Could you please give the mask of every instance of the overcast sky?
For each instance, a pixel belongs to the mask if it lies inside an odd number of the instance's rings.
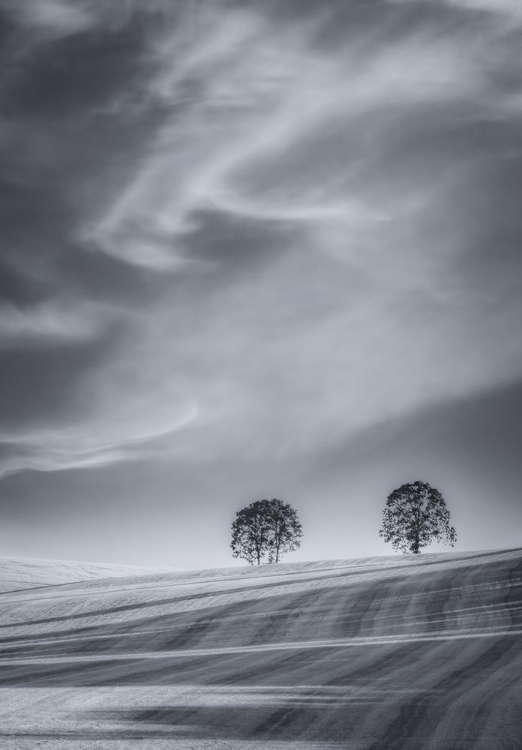
[[[290,559],[338,558],[391,552],[377,536],[385,497],[400,483],[421,479],[442,490],[459,533],[458,550],[522,545],[522,253],[522,56],[522,4],[517,0],[303,0],[211,1],[0,0],[0,553],[182,567],[230,565],[229,528],[237,509],[257,498],[278,496],[298,509],[305,533],[301,550]]]

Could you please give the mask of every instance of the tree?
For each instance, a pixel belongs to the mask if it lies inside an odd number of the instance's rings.
[[[249,564],[274,563],[279,562],[282,555],[299,548],[302,535],[302,527],[298,519],[296,511],[291,506],[278,499],[269,500],[265,499],[253,502],[236,513],[236,518],[232,525],[232,539],[231,543],[232,553],[234,557],[245,559]]]
[[[457,537],[455,528],[450,525],[450,513],[440,492],[427,483],[416,481],[409,484],[405,484],[395,490],[388,496],[383,515],[383,523],[379,535],[387,542],[391,542],[393,549],[417,554],[433,540],[445,543],[453,546]]]
[[[270,517],[271,534],[272,542],[272,557],[271,562],[278,563],[281,555],[295,550],[300,547],[300,540],[303,534],[301,525],[298,519],[296,511],[289,505],[278,499],[272,499],[270,502],[271,506]]]

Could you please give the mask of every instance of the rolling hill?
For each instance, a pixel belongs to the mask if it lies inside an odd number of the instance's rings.
[[[111,564],[105,564],[60,560],[50,560],[34,558],[0,558],[0,593],[38,587],[83,581],[108,577],[116,577],[152,573],[158,569]]]
[[[332,748],[365,750],[516,750],[522,742],[522,550],[503,551],[375,558],[200,571],[147,573],[103,577],[86,575],[84,580],[45,584],[35,569],[35,587],[6,591],[0,596],[0,747],[8,749],[89,750],[239,748],[305,750]]]

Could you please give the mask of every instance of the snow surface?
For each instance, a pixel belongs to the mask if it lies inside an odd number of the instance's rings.
[[[0,558],[0,593],[16,590],[81,581],[106,577],[141,575],[151,573],[166,572],[168,569],[163,569],[107,564],[91,563],[62,560],[50,560],[34,558]]]
[[[33,587],[29,568],[17,572],[18,561],[1,561],[0,574],[8,576],[0,606],[0,745],[2,749],[88,750],[242,748],[300,750],[343,748],[350,750],[502,750],[519,747],[522,728],[522,550],[345,560],[201,571],[136,573],[120,568],[111,576],[77,568],[63,576],[52,562],[33,563]],[[28,587],[8,590],[16,576]],[[57,583],[49,582],[54,567]]]

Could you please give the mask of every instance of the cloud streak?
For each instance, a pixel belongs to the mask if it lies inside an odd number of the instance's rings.
[[[161,449],[161,443],[194,420],[198,411],[194,408],[179,416],[178,421],[161,431],[155,433],[139,434],[136,430],[129,439],[117,434],[108,435],[104,438],[113,442],[104,442],[100,435],[87,439],[86,435],[93,429],[91,425],[82,424],[75,428],[62,428],[58,431],[37,432],[32,435],[26,433],[20,438],[10,436],[0,437],[0,453],[2,445],[7,447],[2,465],[0,477],[5,477],[24,470],[50,472],[65,471],[75,469],[98,468],[135,459],[142,460],[149,455],[156,455]]]

